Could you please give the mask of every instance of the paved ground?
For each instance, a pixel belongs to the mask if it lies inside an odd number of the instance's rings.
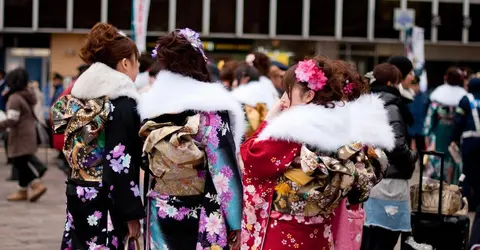
[[[6,201],[6,196],[17,188],[16,182],[6,182],[5,179],[10,175],[10,167],[5,164],[6,163],[4,149],[0,149],[0,249],[5,250],[55,250],[59,249],[64,225],[65,199],[64,191],[65,175],[54,166],[53,160],[56,155],[54,152],[50,151],[49,169],[44,178],[44,182],[48,188],[47,193],[36,203],[25,202],[17,203],[11,203]],[[45,151],[38,153],[38,156],[44,163],[47,159]]]

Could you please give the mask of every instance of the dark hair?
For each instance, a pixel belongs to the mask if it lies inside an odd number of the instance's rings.
[[[387,85],[389,81],[390,82],[394,84],[398,84],[401,80],[402,79],[402,75],[400,71],[397,67],[392,64],[388,63],[383,63],[376,66],[373,71],[373,75],[375,79],[375,82],[371,84],[373,85],[380,86]]]
[[[335,107],[334,102],[339,101],[343,101],[344,96],[343,91],[344,86],[342,73],[337,65],[331,60],[322,56],[318,56],[313,59],[317,62],[317,66],[322,70],[327,78],[328,78],[327,83],[322,90],[316,91],[312,103],[323,106],[331,108]],[[283,78],[282,85],[290,99],[291,99],[292,90],[295,85],[300,87],[303,92],[310,90],[305,82],[298,82],[296,78],[295,71],[298,65],[298,63],[288,69],[285,74]]]
[[[212,62],[208,62],[207,64],[207,68],[210,74],[212,81],[217,82],[219,81],[219,78],[220,72],[216,64]]]
[[[460,68],[452,66],[447,69],[445,76],[445,81],[450,85],[459,86],[463,86],[464,82],[464,77],[463,72]]]
[[[151,54],[147,52],[143,52],[139,57],[138,60],[140,65],[139,66],[139,72],[142,73],[148,70],[152,66],[154,59],[153,59]]]
[[[240,85],[241,78],[245,77],[249,77],[249,82],[254,81],[258,81],[260,77],[260,73],[259,72],[255,67],[251,66],[246,63],[243,63],[239,65],[235,71],[235,78],[239,83]]]
[[[230,87],[231,86],[234,80],[235,76],[235,71],[238,66],[238,62],[233,60],[225,62],[220,72],[220,80],[224,82],[229,82]]]
[[[359,98],[363,94],[369,93],[370,90],[369,85],[365,79],[359,73],[354,65],[344,61],[340,60],[334,60],[333,63],[337,65],[338,69],[342,76],[342,80],[344,88],[343,91],[344,95],[344,99],[348,101],[352,101]],[[350,83],[350,92],[346,92],[345,87]]]
[[[207,67],[207,63],[201,53],[195,49],[187,39],[177,34],[177,31],[173,31],[164,36],[160,36],[157,41],[157,60],[159,63],[161,70],[166,70],[189,77],[191,77],[199,81],[206,82],[211,82],[211,78]]]
[[[134,42],[112,25],[104,23],[97,23],[90,31],[87,36],[86,44],[80,49],[80,56],[83,61],[88,64],[92,64],[98,62],[103,63],[115,70],[118,62],[125,58],[130,60],[133,54],[136,61],[138,58],[138,51]]]
[[[156,77],[157,75],[160,71],[161,70],[160,65],[158,61],[154,61],[150,68],[149,72],[148,72],[150,77]]]
[[[84,72],[91,66],[87,64],[83,64],[77,67],[78,72],[78,76],[76,77],[78,77],[84,73]]]
[[[259,52],[253,52],[255,53],[251,53],[255,56],[255,60],[253,62],[253,66],[258,70],[261,75],[261,76],[265,76],[268,77],[269,69],[270,71],[271,62],[269,58],[266,54]]]
[[[29,80],[29,76],[26,70],[22,68],[16,68],[16,69],[8,73],[6,79],[7,84],[9,88],[9,94],[10,94],[23,90],[28,87]]]
[[[63,76],[60,74],[55,72],[53,76],[53,80],[62,80],[63,82]]]
[[[1,69],[0,70],[0,74],[3,79],[5,76],[5,71]]]

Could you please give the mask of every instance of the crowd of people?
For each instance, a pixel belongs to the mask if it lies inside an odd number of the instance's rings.
[[[479,174],[475,166],[480,145],[480,123],[477,112],[480,102],[480,79],[455,67],[447,69],[444,83],[429,94],[420,92],[410,59],[395,55],[363,77],[350,63],[319,56],[303,60],[289,67],[271,60],[263,53],[253,52],[242,61],[227,61],[219,68],[207,59],[198,34],[188,28],[176,30],[159,37],[153,53],[139,53],[135,43],[112,25],[98,22],[89,33],[79,55],[85,64],[78,68],[79,74],[65,90],[61,74],[55,74],[51,114],[46,120],[35,105],[44,98],[38,94],[38,83],[29,83],[27,72],[22,67],[8,73],[0,72],[0,87],[6,100],[5,117],[0,123],[0,131],[8,130],[7,151],[17,173],[20,188],[6,199],[10,201],[37,201],[47,190],[40,180],[47,168],[36,158],[39,124],[52,123],[53,146],[60,151],[61,166],[67,175],[66,193],[67,199],[66,220],[61,249],[125,249],[144,234],[145,249],[340,249],[393,250],[400,237],[411,232],[410,186],[408,182],[414,172],[419,155],[412,149],[413,141],[417,150],[435,150],[447,153],[445,173],[447,183],[455,184],[460,174],[464,173],[463,191],[471,200],[470,204],[474,210],[480,201],[480,189],[474,180]],[[474,248],[480,241],[480,222],[476,219],[470,245]],[[431,158],[427,172],[433,179],[439,176],[438,162]]]

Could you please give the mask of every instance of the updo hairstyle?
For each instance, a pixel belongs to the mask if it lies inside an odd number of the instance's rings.
[[[334,60],[334,64],[336,64],[342,77],[343,85],[343,92],[345,101],[352,101],[358,99],[361,95],[369,93],[370,90],[369,85],[365,79],[360,75],[355,66],[347,62],[340,60]]]
[[[177,33],[179,31],[173,31],[164,36],[160,36],[157,41],[157,61],[161,70],[166,70],[204,82],[211,82],[211,77],[207,67],[207,63],[201,53],[202,52],[197,51],[187,39]]]
[[[328,79],[326,85],[322,89],[315,92],[315,96],[311,102],[312,103],[330,108],[336,107],[335,106],[334,102],[344,101],[344,96],[343,91],[344,85],[343,78],[343,72],[338,63],[336,63],[326,57],[318,56],[312,59],[312,60],[316,61],[318,67],[323,71],[325,75]],[[298,86],[302,91],[304,93],[310,90],[307,85],[309,84],[305,82],[298,82],[296,76],[295,71],[298,65],[298,63],[288,69],[285,74],[282,82],[283,88],[286,92],[289,98],[291,99],[292,90],[294,86]]]
[[[255,56],[255,58],[253,62],[253,66],[260,72],[261,76],[265,76],[268,77],[268,74],[270,70],[271,62],[269,58],[266,54],[259,52],[253,52],[255,53],[251,53]]]
[[[138,60],[138,51],[134,42],[112,25],[104,23],[97,23],[90,31],[87,36],[86,43],[80,50],[80,56],[83,61],[88,64],[92,64],[98,62],[103,63],[112,68],[116,69],[118,62],[125,58],[130,60],[133,54],[135,56],[134,60]]]
[[[241,79],[244,77],[248,77],[249,78],[249,82],[255,81],[259,81],[260,75],[259,71],[254,67],[249,65],[248,63],[241,63],[237,68],[235,71],[235,78],[240,86]]]
[[[445,76],[445,80],[449,85],[458,86],[463,86],[464,82],[464,76],[463,72],[460,68],[452,66],[447,69]]]

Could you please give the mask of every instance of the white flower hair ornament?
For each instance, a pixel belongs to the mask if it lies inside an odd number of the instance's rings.
[[[247,55],[245,60],[248,65],[253,66],[254,66],[253,62],[254,62],[256,58],[254,54],[249,54]]]

